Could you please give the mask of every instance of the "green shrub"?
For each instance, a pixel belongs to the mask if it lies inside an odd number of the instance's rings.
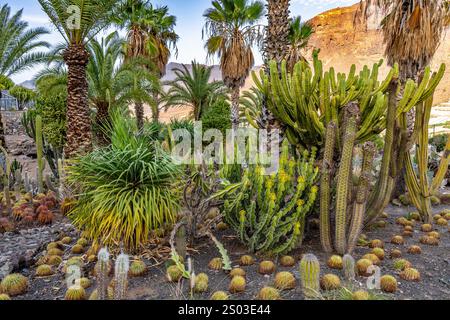
[[[315,201],[318,189],[315,184],[319,169],[314,166],[315,156],[315,150],[310,154],[306,151],[298,161],[289,156],[288,145],[285,141],[280,159],[280,166],[278,172],[272,175],[264,175],[264,167],[251,165],[244,172],[242,182],[227,187],[221,194],[225,194],[224,213],[225,220],[238,234],[242,242],[246,244],[252,252],[258,252],[274,254],[284,254],[297,247],[302,242],[307,215],[312,208]]]
[[[156,143],[145,135],[132,133],[136,131],[135,124],[131,119],[116,115],[112,115],[112,122],[111,145],[107,147],[98,149],[87,155],[73,161],[72,165],[68,169],[68,181],[80,190],[77,203],[68,214],[75,226],[86,231],[87,235],[95,241],[101,241],[104,245],[123,243],[127,248],[136,249],[147,242],[150,230],[155,230],[166,224],[174,223],[179,207],[179,195],[174,186],[179,173],[178,169],[167,154],[160,149]]]
[[[9,78],[3,75],[0,75],[0,90],[8,90],[12,88],[14,86],[14,82]]]
[[[209,129],[216,129],[220,130],[225,138],[227,129],[231,129],[230,106],[228,102],[224,99],[220,99],[209,107],[204,113],[201,119],[204,132]]]
[[[47,96],[42,96],[37,99],[35,108],[37,113],[41,116],[44,124],[43,129],[44,137],[49,144],[58,149],[62,149],[66,141],[66,99],[65,95],[45,95]]]
[[[9,94],[17,99],[19,106],[19,110],[23,109],[25,105],[32,101],[36,98],[36,94],[33,90],[20,86],[14,86],[9,90]]]
[[[430,138],[430,139],[429,143],[436,148],[436,152],[439,153],[445,150],[446,145],[448,140],[448,134],[440,134]]]

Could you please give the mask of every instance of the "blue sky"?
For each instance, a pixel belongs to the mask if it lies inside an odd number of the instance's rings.
[[[202,39],[202,29],[204,21],[202,14],[211,5],[211,0],[154,0],[153,3],[169,6],[171,14],[176,15],[178,20],[176,30],[180,36],[180,40],[178,44],[179,53],[178,57],[172,57],[170,61],[175,61],[183,63],[188,63],[195,59],[200,62],[206,63],[206,54],[203,47],[204,43]],[[23,8],[23,19],[27,21],[31,27],[44,26],[51,30],[52,34],[45,37],[45,40],[55,44],[63,40],[54,29],[45,14],[43,13],[37,0],[8,0],[6,3],[15,11]],[[353,4],[360,0],[291,0],[291,15],[301,15],[304,19],[308,19],[326,10],[340,6],[345,6]],[[24,72],[13,77],[14,82],[19,83],[32,78],[38,68]],[[262,61],[259,53],[255,52],[256,60],[256,64],[261,64]],[[5,1],[1,0],[0,4],[3,5]]]

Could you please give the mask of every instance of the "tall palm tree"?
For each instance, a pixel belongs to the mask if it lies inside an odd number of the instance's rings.
[[[143,58],[153,63],[151,70],[159,74],[159,78],[166,74],[166,66],[170,57],[171,49],[177,50],[176,45],[179,38],[174,29],[176,22],[176,16],[169,15],[168,6],[158,7],[154,7],[149,1],[143,0],[123,0],[117,8],[117,12],[113,15],[113,22],[128,31],[127,38],[127,43],[126,58]],[[157,122],[159,115],[159,109],[157,104],[153,104],[152,110],[153,118]],[[139,102],[135,102],[136,116],[140,117],[143,107]],[[159,101],[159,96],[158,92],[153,92],[154,98],[154,102]],[[143,118],[136,121],[143,124]]]
[[[306,22],[301,23],[301,17],[296,17],[291,20],[288,39],[289,43],[287,53],[287,65],[288,69],[292,72],[296,63],[300,61],[307,61],[302,54],[302,50],[307,46],[308,42],[314,31],[311,25]]]
[[[370,14],[369,8],[373,5],[384,13],[385,17],[382,21],[381,25],[386,46],[385,51],[389,66],[399,62],[400,72],[400,80],[405,81],[408,79],[417,79],[420,74],[430,62],[434,55],[441,41],[442,34],[450,16],[450,12],[448,9],[448,0],[369,0],[361,2],[357,17],[364,22]]]
[[[185,64],[182,68],[173,69],[176,76],[175,80],[167,83],[170,87],[165,98],[166,106],[171,107],[188,106],[192,107],[192,116],[195,121],[199,121],[207,107],[214,103],[218,98],[226,96],[226,88],[222,82],[218,81],[210,82],[211,73],[212,67],[208,67],[197,63],[194,61],[192,64],[192,73]]]
[[[224,82],[231,90],[231,118],[233,130],[237,129],[239,125],[239,104],[240,90],[249,74],[254,64],[254,56],[252,50],[253,44],[261,44],[263,39],[263,34],[261,26],[255,24],[263,17],[265,11],[263,3],[259,1],[251,2],[247,0],[233,1],[235,0],[214,0],[212,3],[213,8],[208,8],[204,14],[206,21],[204,28],[204,33],[208,38],[205,46],[209,55],[218,54]]]
[[[287,54],[289,46],[289,37],[291,25],[290,24],[290,0],[267,0],[267,12],[268,24],[266,28],[266,35],[264,52],[266,63],[272,60],[280,62],[288,58]]]
[[[48,16],[52,23],[63,37],[67,45],[63,57],[68,69],[67,122],[67,142],[64,148],[65,158],[70,158],[90,151],[92,147],[92,136],[88,100],[88,86],[86,70],[89,59],[89,54],[86,47],[87,43],[101,30],[108,24],[110,18],[109,14],[114,2],[113,0],[38,0],[43,10]]]
[[[45,28],[36,28],[32,29],[28,28],[28,23],[22,20],[22,10],[18,11],[11,16],[11,10],[9,6],[5,4],[0,8],[0,76],[8,77],[28,69],[41,62],[45,61],[47,57],[46,53],[36,50],[49,47],[48,43],[39,39],[42,35],[49,34]],[[4,129],[1,114],[0,115],[0,145],[5,147]],[[2,97],[2,93],[0,88],[0,100]]]
[[[120,38],[117,32],[113,32],[105,38],[100,40],[93,39],[88,46],[88,51],[90,55],[90,60],[87,66],[87,72],[89,87],[89,99],[91,103],[97,110],[96,119],[96,125],[101,127],[104,124],[109,123],[109,111],[110,105],[114,103],[118,94],[116,90],[116,78],[120,70],[116,63],[122,59],[123,53],[124,40]]]

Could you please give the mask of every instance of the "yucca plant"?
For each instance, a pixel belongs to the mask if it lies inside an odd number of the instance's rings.
[[[97,150],[88,155],[73,160],[72,164],[68,169],[68,182],[79,190],[78,200],[73,209],[69,212],[69,216],[77,227],[86,231],[87,235],[95,241],[100,241],[104,244],[117,244],[122,243],[127,248],[136,250],[141,245],[147,242],[150,231],[174,222],[179,206],[178,195],[174,188],[175,178],[178,173],[178,169],[167,154],[162,151],[148,136],[140,134],[133,134],[137,129],[135,122],[128,118],[116,112],[112,116],[111,145]]]

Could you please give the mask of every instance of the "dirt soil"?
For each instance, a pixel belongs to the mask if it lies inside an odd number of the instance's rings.
[[[395,219],[415,210],[411,207],[397,207],[391,206],[385,211],[389,213],[388,223],[386,228],[365,232],[369,239],[382,239],[385,243],[386,257],[381,266],[381,275],[390,274],[395,276],[399,283],[399,290],[394,294],[382,294],[378,291],[374,292],[379,299],[410,300],[450,300],[450,234],[447,227],[433,226],[442,234],[439,246],[433,247],[420,244],[419,237],[424,234],[420,231],[420,224],[415,224],[413,237],[405,239],[405,245],[399,246],[390,244],[390,240],[394,235],[401,234],[403,228],[395,223]],[[143,259],[150,268],[144,277],[129,279],[128,299],[140,300],[167,299],[189,299],[187,280],[181,285],[176,285],[167,281],[165,276],[166,262],[162,261],[158,266],[154,266],[155,260]],[[196,274],[203,272],[207,273],[209,277],[209,290],[202,295],[196,294],[193,299],[208,299],[214,291],[219,290],[227,291],[230,280],[228,275],[222,272],[208,270],[207,264],[211,259],[220,255],[211,241],[206,240],[195,247],[196,252],[191,254]],[[63,299],[66,289],[65,278],[61,265],[56,275],[39,279],[34,276],[35,267],[19,271],[30,278],[30,289],[28,293],[14,299],[47,300]],[[266,285],[272,285],[274,276],[263,276],[257,273],[257,263],[249,267],[243,267],[246,271],[247,287],[244,293],[231,296],[231,299],[242,300],[255,298],[259,289]],[[292,254],[298,261],[304,253],[313,253],[317,255],[321,263],[321,274],[332,273],[336,274],[343,278],[342,271],[329,269],[325,264],[329,256],[323,253],[320,247],[318,230],[309,230],[313,237],[305,239],[304,244],[301,249]],[[401,249],[403,257],[411,262],[414,268],[419,270],[422,278],[420,282],[408,282],[402,280],[392,266],[393,260],[389,258],[389,252],[395,248]],[[227,231],[215,233],[227,249],[234,266],[239,266],[237,262],[240,256],[247,253],[245,247],[234,237],[233,232]],[[304,299],[299,283],[298,264],[291,268],[283,268],[278,266],[277,271],[291,271],[297,278],[297,286],[295,290],[282,292],[282,299],[299,300]],[[93,286],[86,291],[89,295],[96,286],[92,273],[93,265],[86,264],[83,269],[85,275],[93,279]],[[423,253],[419,255],[412,255],[407,253],[407,248],[412,244],[421,246]],[[371,250],[366,247],[358,247],[353,256],[358,259]],[[365,289],[366,278],[358,277],[352,287]],[[441,206],[433,208],[437,214],[445,209],[450,209],[450,206]],[[64,261],[72,255],[69,250],[73,244],[67,246]],[[265,260],[261,257],[256,258],[258,262]]]

